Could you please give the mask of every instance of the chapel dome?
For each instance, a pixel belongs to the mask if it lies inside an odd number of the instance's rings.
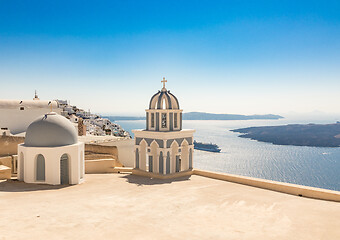
[[[176,97],[169,91],[164,87],[163,88],[163,89],[152,96],[151,101],[150,99],[149,109],[179,109],[179,103]],[[163,108],[163,102],[165,102],[165,108]]]
[[[70,145],[77,143],[78,139],[76,129],[70,121],[64,117],[53,112],[43,115],[31,123],[27,129],[26,133],[25,142],[25,146],[36,147],[56,147]]]

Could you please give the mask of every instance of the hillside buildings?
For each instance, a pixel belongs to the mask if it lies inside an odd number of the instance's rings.
[[[121,126],[97,115],[71,105],[65,100],[56,100],[50,101],[40,100],[36,91],[33,100],[0,100],[0,126],[1,132],[8,135],[8,131],[14,135],[26,132],[26,130],[31,122],[40,116],[52,111],[65,117],[71,121],[79,136],[89,135],[100,136],[105,136],[130,137],[130,134],[124,130]]]

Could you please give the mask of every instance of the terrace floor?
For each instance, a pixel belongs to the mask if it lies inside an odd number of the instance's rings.
[[[54,186],[27,184],[13,180],[0,182],[0,239],[101,239],[259,239],[340,239],[340,203],[305,198],[194,175],[189,178],[182,178],[174,181],[150,179],[137,176],[120,174],[92,174],[86,176],[86,182],[80,185],[68,186]]]

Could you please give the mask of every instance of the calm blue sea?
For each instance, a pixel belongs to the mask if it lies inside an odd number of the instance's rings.
[[[196,150],[194,154],[194,167],[196,168],[260,178],[303,185],[336,190],[340,191],[340,148],[325,148],[313,147],[285,146],[275,145],[238,137],[238,133],[234,133],[228,130],[239,128],[255,126],[260,126],[279,125],[291,123],[333,123],[336,121],[325,120],[311,121],[292,119],[283,119],[279,120],[258,120],[236,121],[211,121],[199,120],[195,121],[191,120],[183,121],[183,128],[197,129],[194,135],[195,140],[205,142],[210,142],[215,143],[221,147],[221,153],[212,153]],[[145,129],[145,120],[139,120],[137,121],[117,121],[123,128],[131,133],[131,129]]]

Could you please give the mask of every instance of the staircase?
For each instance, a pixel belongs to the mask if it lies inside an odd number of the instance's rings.
[[[86,174],[103,173],[114,173],[118,171],[114,169],[116,168],[120,168],[124,166],[117,160],[116,156],[110,154],[100,153],[95,153],[87,151],[85,153],[85,172]]]

